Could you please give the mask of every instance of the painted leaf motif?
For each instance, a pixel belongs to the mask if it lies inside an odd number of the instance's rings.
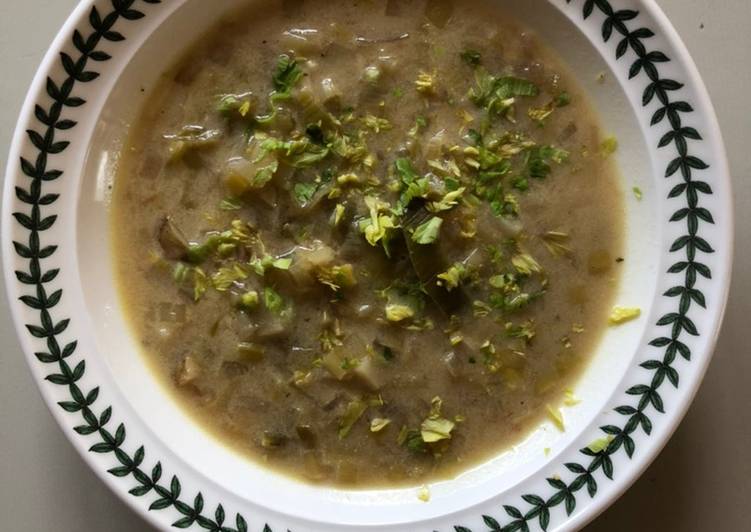
[[[596,9],[602,16],[601,35],[606,42],[612,38],[616,59],[636,56],[628,70],[629,78],[646,80],[642,96],[643,106],[658,105],[654,110],[650,109],[652,127],[668,122],[671,129],[663,134],[656,146],[676,151],[665,171],[665,178],[673,178],[679,172],[684,181],[673,185],[668,198],[685,198],[685,203],[671,215],[671,221],[685,223],[687,234],[679,236],[670,247],[672,253],[681,253],[686,256],[669,266],[668,273],[683,276],[684,282],[669,289],[665,296],[679,300],[679,312],[669,312],[658,320],[657,325],[666,327],[664,334],[648,343],[653,347],[665,350],[663,359],[647,360],[640,365],[652,374],[651,384],[632,385],[625,394],[638,398],[638,408],[627,403],[614,409],[626,419],[622,429],[614,425],[603,426],[601,431],[616,437],[586,465],[572,462],[564,465],[574,477],[569,482],[556,478],[547,479],[554,493],[546,499],[539,495],[527,494],[521,498],[530,507],[503,506],[510,521],[504,524],[493,516],[482,516],[485,525],[494,531],[527,531],[534,519],[543,531],[550,525],[550,508],[563,503],[568,516],[577,508],[576,492],[585,486],[591,498],[598,492],[594,473],[601,470],[605,477],[612,478],[615,473],[612,455],[623,448],[629,458],[636,454],[636,443],[630,435],[640,428],[649,436],[653,426],[646,409],[664,412],[664,402],[659,391],[666,381],[676,388],[680,382],[678,370],[672,366],[677,354],[690,361],[691,349],[681,338],[684,334],[698,335],[699,331],[690,313],[695,307],[706,308],[705,294],[695,284],[698,276],[711,280],[712,273],[709,267],[698,259],[700,253],[714,253],[714,248],[701,234],[702,224],[715,224],[713,214],[699,203],[700,196],[714,193],[707,182],[694,179],[696,173],[708,169],[711,162],[690,153],[692,141],[702,142],[702,134],[695,128],[683,125],[682,114],[695,112],[690,102],[670,98],[684,87],[679,81],[661,77],[657,65],[671,61],[666,54],[658,50],[648,51],[645,42],[655,35],[649,28],[639,27],[630,31],[627,23],[638,19],[638,11],[614,10],[609,0],[584,0],[581,7],[583,19],[594,18]],[[47,346],[47,352],[36,352],[35,357],[42,364],[57,364],[57,368],[45,378],[53,385],[65,387],[72,400],[59,401],[60,408],[73,415],[80,415],[85,423],[73,428],[78,435],[102,438],[91,445],[92,453],[113,453],[120,464],[108,470],[117,477],[133,477],[140,485],[131,488],[128,493],[141,498],[153,490],[157,497],[149,506],[150,510],[176,509],[183,516],[173,523],[176,528],[189,528],[197,524],[201,529],[248,532],[248,525],[243,515],[235,514],[235,529],[224,527],[225,511],[221,504],[216,507],[213,521],[202,514],[204,509],[203,494],[197,493],[191,506],[180,499],[182,486],[178,477],[172,475],[169,486],[158,484],[162,478],[162,463],[156,462],[149,475],[139,469],[146,456],[144,446],[138,447],[131,457],[123,448],[127,437],[125,425],[119,423],[113,435],[107,428],[112,418],[112,408],[107,406],[97,415],[92,409],[99,399],[99,387],[84,391],[78,386],[86,372],[85,361],[65,362],[75,353],[77,344],[74,340],[62,346],[56,338],[68,328],[70,317],[54,317],[51,312],[61,301],[63,290],[51,288],[49,296],[44,286],[57,278],[59,269],[44,270],[40,264],[56,252],[58,246],[42,243],[39,235],[56,224],[57,214],[43,215],[41,207],[53,205],[60,197],[57,193],[42,194],[44,183],[58,179],[64,174],[60,169],[48,168],[48,156],[61,153],[69,147],[69,141],[56,138],[56,133],[75,129],[77,121],[62,116],[64,110],[83,106],[87,101],[74,94],[75,84],[92,82],[100,76],[88,63],[108,61],[112,55],[97,48],[102,40],[116,42],[127,38],[115,27],[120,20],[136,21],[147,15],[134,7],[138,0],[110,0],[113,10],[105,14],[93,6],[88,18],[92,31],[86,36],[77,29],[72,36],[72,45],[81,55],[61,54],[60,63],[68,77],[60,83],[50,78],[46,79],[46,91],[53,103],[50,107],[34,106],[34,116],[44,129],[27,131],[29,142],[39,151],[34,163],[25,157],[19,160],[21,172],[30,178],[31,188],[15,187],[16,199],[39,210],[12,213],[18,225],[28,232],[28,242],[13,242],[16,255],[28,262],[28,270],[14,272],[21,285],[36,288],[36,295],[23,294],[20,302],[39,313],[39,322],[25,325],[29,333]],[[470,528],[454,525],[455,532],[472,532]],[[140,0],[141,4],[157,4],[160,0]],[[273,532],[267,523],[262,532]]]

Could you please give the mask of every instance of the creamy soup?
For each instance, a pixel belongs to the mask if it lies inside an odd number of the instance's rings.
[[[133,127],[113,190],[114,248],[122,300],[144,355],[179,403],[218,438],[246,456],[304,481],[363,488],[416,484],[451,477],[508,448],[559,407],[607,325],[607,312],[617,285],[623,228],[622,195],[608,140],[582,89],[541,38],[515,23],[508,14],[476,1],[303,1],[268,2],[233,15],[199,41],[159,82]]]

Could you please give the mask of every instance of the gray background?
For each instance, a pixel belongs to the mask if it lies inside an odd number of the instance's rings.
[[[654,531],[751,531],[751,351],[747,334],[751,312],[751,184],[751,104],[751,3],[747,0],[660,0],[697,62],[717,110],[727,146],[735,190],[737,244],[733,282],[727,316],[713,362],[697,398],[679,429],[658,459],[628,493],[587,528],[587,532]],[[97,480],[65,439],[45,407],[30,376],[13,332],[2,292],[0,307],[0,336],[2,347],[0,366],[0,530],[47,530],[60,532],[152,530]],[[0,168],[5,169],[7,150],[21,104],[33,74],[51,40],[77,0],[0,0]]]

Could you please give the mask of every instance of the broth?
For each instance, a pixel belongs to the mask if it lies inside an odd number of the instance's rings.
[[[591,356],[604,327],[617,283],[624,222],[619,179],[596,116],[574,78],[538,38],[505,14],[480,2],[303,0],[267,3],[233,16],[207,35],[162,78],[133,127],[114,187],[112,222],[118,282],[126,312],[153,370],[201,425],[245,455],[302,480],[351,487],[405,486],[453,476],[513,445],[557,405]]]

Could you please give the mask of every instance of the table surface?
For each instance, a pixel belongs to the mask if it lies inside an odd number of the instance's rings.
[[[750,100],[751,4],[748,0],[659,0],[691,51],[707,84],[718,113],[729,155],[735,195],[737,243],[733,281],[727,315],[714,359],[702,387],[687,416],[660,456],[628,493],[585,530],[589,532],[612,532],[644,530],[643,522],[653,523],[653,530],[690,532],[710,530],[725,531],[749,530],[751,514],[751,460],[747,459],[751,444],[751,385],[751,354],[744,335],[751,312],[751,187],[745,180],[751,175],[751,159],[747,152],[751,131]],[[14,335],[5,301],[4,286],[0,286],[0,337],[3,348],[0,357],[0,418],[7,429],[0,433],[0,530],[49,530],[57,532],[105,531],[114,532],[153,530],[101,484],[68,443],[41,400]],[[20,106],[39,61],[76,0],[0,0],[0,106],[0,168],[4,169],[8,146]]]

